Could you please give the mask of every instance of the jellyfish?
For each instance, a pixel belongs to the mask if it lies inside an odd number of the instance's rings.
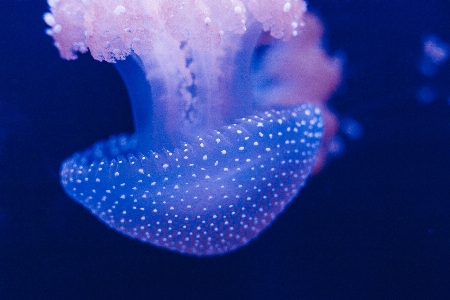
[[[50,28],[46,31],[53,38],[62,58],[69,60],[76,59],[78,53],[90,52],[94,59],[113,63],[121,75],[127,88],[132,106],[135,131],[133,135],[114,136],[68,158],[61,166],[61,183],[66,193],[108,226],[125,235],[153,245],[187,255],[206,256],[225,254],[246,245],[268,227],[301,190],[311,173],[321,169],[326,153],[324,146],[336,130],[337,118],[327,109],[326,101],[340,82],[340,63],[328,57],[320,45],[322,27],[317,18],[307,12],[306,3],[301,0],[203,0],[139,1],[119,0],[47,0],[51,11],[43,16]]]

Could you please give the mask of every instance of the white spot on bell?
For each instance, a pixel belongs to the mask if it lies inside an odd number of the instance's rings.
[[[114,12],[116,15],[120,15],[122,13],[126,12],[126,10],[124,6],[120,5],[119,5],[115,8]]]

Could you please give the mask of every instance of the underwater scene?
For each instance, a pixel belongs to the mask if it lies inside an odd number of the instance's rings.
[[[7,0],[0,5],[3,55],[0,72],[0,299],[450,299],[450,1],[441,0],[424,1],[292,0],[175,0],[171,1],[127,0]]]

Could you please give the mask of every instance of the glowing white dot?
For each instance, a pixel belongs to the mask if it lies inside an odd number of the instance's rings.
[[[120,14],[125,12],[126,10],[124,6],[120,5],[116,7],[114,11],[114,12],[116,15],[120,15]]]

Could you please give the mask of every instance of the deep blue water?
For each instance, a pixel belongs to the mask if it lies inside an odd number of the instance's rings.
[[[346,61],[344,83],[331,102],[339,115],[357,120],[365,130],[363,136],[355,142],[343,136],[346,149],[342,156],[333,159],[322,173],[312,178],[299,197],[265,233],[247,247],[222,257],[202,259],[178,255],[127,238],[109,229],[86,210],[65,195],[59,183],[59,164],[68,156],[114,134],[133,131],[131,113],[125,88],[118,74],[110,64],[96,62],[87,54],[72,62],[61,60],[50,38],[46,36],[42,14],[47,10],[45,0],[7,1],[1,4],[0,121],[0,299],[353,299],[450,299],[450,62],[443,64],[434,76],[424,76],[419,70],[424,39],[432,33],[450,44],[450,2],[445,0],[422,1],[414,0],[347,1],[323,0],[310,1],[311,8],[322,17],[327,28],[326,45],[330,53],[344,56]],[[418,91],[425,87],[433,93],[418,99]]]

